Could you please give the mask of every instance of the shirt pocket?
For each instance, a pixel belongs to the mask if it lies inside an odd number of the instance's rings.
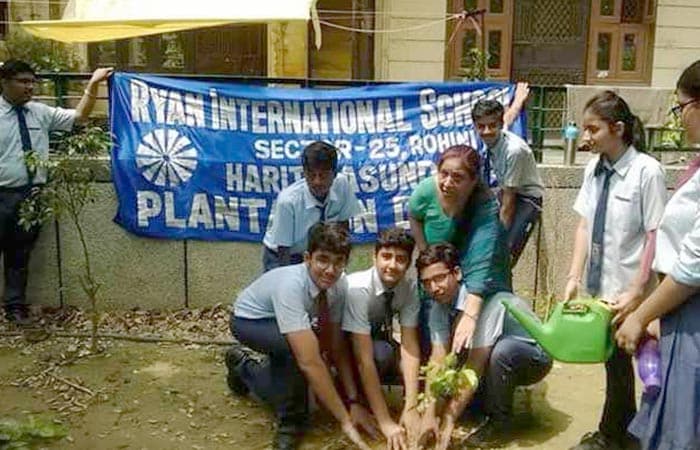
[[[613,226],[619,227],[627,232],[637,232],[641,230],[642,224],[642,216],[640,202],[640,197],[639,193],[631,189],[625,189],[611,193],[611,200],[608,207],[612,209],[612,215],[614,219]]]

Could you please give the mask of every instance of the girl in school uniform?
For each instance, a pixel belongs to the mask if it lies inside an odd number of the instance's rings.
[[[585,106],[583,121],[583,141],[596,155],[585,168],[583,183],[573,206],[580,218],[575,234],[573,256],[563,300],[569,300],[577,296],[579,286],[583,285],[589,295],[599,297],[612,304],[620,320],[641,303],[649,289],[651,257],[653,253],[654,234],[661,219],[666,199],[665,175],[659,162],[643,152],[643,135],[635,131],[641,129],[639,120],[631,111],[626,102],[612,91],[605,91],[590,99]],[[585,434],[574,450],[602,449],[611,450],[629,448],[635,444],[626,430],[636,411],[633,370],[630,356],[618,347],[606,364],[606,391],[604,408],[598,431]]]
[[[660,317],[661,388],[657,397],[643,395],[640,409],[628,430],[639,439],[644,449],[665,450],[700,450],[700,169],[700,155],[691,164],[666,208],[657,233],[656,242],[657,249],[653,269],[665,276],[662,282],[644,302],[623,321],[616,334],[618,346],[633,354],[649,323]],[[678,104],[672,111],[681,118],[690,144],[700,144],[700,61],[696,61],[683,72],[677,84]]]

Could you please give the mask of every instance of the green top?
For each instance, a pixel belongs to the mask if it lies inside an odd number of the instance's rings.
[[[452,242],[457,228],[457,222],[451,217],[446,215],[443,210],[438,198],[438,193],[434,176],[430,176],[419,183],[412,193],[408,203],[410,216],[415,219],[421,222],[426,243],[430,245],[442,242]]]

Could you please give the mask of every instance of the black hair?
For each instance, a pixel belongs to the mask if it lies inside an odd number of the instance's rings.
[[[677,83],[677,89],[693,99],[700,99],[700,60],[693,63],[683,71]]]
[[[335,254],[342,255],[347,259],[350,254],[351,248],[350,233],[345,225],[335,222],[319,222],[312,226],[308,233],[308,252],[311,254],[317,251],[326,251]]]
[[[459,252],[453,244],[446,242],[429,245],[428,247],[420,252],[416,260],[415,265],[419,275],[424,268],[437,263],[444,263],[450,271],[451,270],[460,267],[460,257]]]
[[[397,227],[392,227],[384,230],[379,233],[378,238],[375,244],[375,255],[380,249],[384,248],[393,247],[401,249],[408,253],[409,257],[412,255],[415,244],[415,240],[407,230]]]
[[[338,158],[338,151],[334,146],[326,142],[320,141],[315,141],[304,148],[301,158],[302,164],[304,170],[313,169],[323,169],[335,171],[337,170]]]
[[[633,114],[626,101],[613,91],[607,90],[596,95],[588,100],[584,108],[584,112],[589,110],[610,126],[612,126],[618,122],[622,122],[624,125],[622,140],[627,145],[633,145],[638,151],[642,152],[646,151],[646,143],[644,130],[644,126],[639,117]]]
[[[24,61],[17,59],[9,59],[3,63],[0,67],[0,79],[9,79],[14,77],[19,74],[24,73],[30,73],[36,77],[35,71],[30,64]]]
[[[486,99],[482,99],[477,102],[472,109],[472,120],[475,122],[480,119],[489,116],[497,115],[502,121],[505,110],[503,104],[495,100]]]

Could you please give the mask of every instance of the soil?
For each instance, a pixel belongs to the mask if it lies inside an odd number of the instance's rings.
[[[46,449],[267,449],[274,433],[271,414],[252,400],[231,394],[226,385],[222,346],[209,346],[142,343],[107,340],[101,342],[104,351],[97,355],[88,355],[86,342],[52,338],[37,344],[28,344],[21,338],[0,338],[0,417],[20,420],[28,415],[61,421],[69,428],[69,437],[42,445]],[[604,383],[603,367],[599,365],[581,366],[556,364],[545,381],[529,389],[519,390],[516,396],[517,432],[509,448],[563,449],[575,444],[583,433],[595,428],[601,408]],[[315,428],[304,440],[303,449],[334,449],[349,448],[335,424],[321,411],[316,411],[313,421]],[[43,380],[37,376],[48,367],[58,367],[55,378]],[[372,448],[384,448],[381,442],[374,442]],[[79,391],[65,382],[84,388]],[[83,396],[72,402],[65,398]],[[398,397],[395,389],[391,394]]]

